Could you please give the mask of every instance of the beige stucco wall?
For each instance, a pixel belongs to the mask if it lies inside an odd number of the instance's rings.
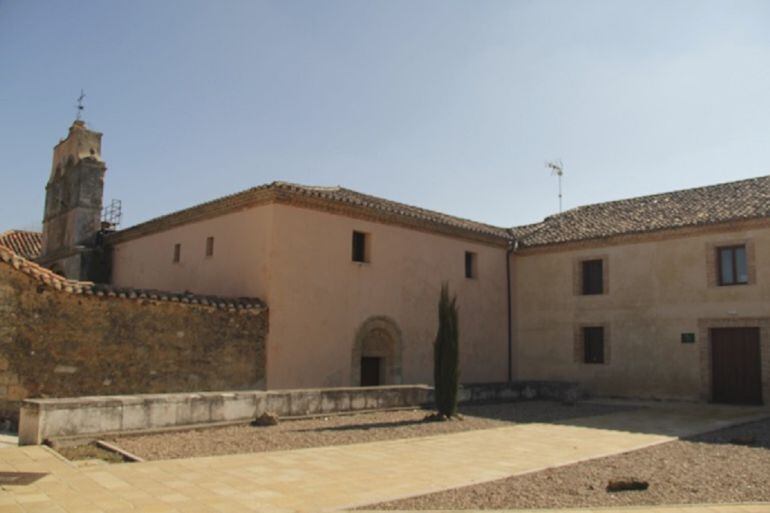
[[[432,383],[432,344],[437,325],[436,309],[441,282],[446,279],[459,299],[461,340],[461,379],[465,382],[505,381],[507,370],[505,248],[294,206],[270,204],[178,227],[115,245],[113,259],[113,282],[117,285],[232,296],[256,296],[265,300],[270,310],[267,350],[267,385],[270,389],[351,385],[353,343],[358,329],[371,317],[387,317],[397,325],[402,337],[402,383]],[[371,262],[364,264],[351,262],[351,241],[353,229],[371,234]],[[477,252],[478,279],[464,278],[464,251]],[[205,241],[207,236],[215,237],[215,257],[205,258]],[[182,243],[181,263],[171,262],[175,243]]]
[[[770,267],[762,265],[770,254],[770,229],[749,230],[705,234],[603,247],[515,255],[513,261],[515,375],[523,379],[565,379],[578,381],[590,392],[602,395],[694,399],[709,399],[699,358],[709,345],[698,323],[716,319],[760,319],[770,317]],[[714,262],[707,257],[714,244],[730,243],[743,240],[753,241],[756,263],[756,279],[754,284],[728,287],[709,285],[709,271]],[[575,329],[582,324],[603,324],[609,328],[610,363],[603,365],[590,365],[574,361]],[[599,296],[581,296],[574,293],[575,260],[606,256],[609,270],[609,293]],[[697,334],[696,344],[681,344],[680,335],[685,332]],[[765,368],[766,381],[770,372]]]
[[[178,292],[187,290],[194,293],[218,295],[230,297],[257,297],[267,301],[269,294],[269,256],[273,226],[273,205],[263,205],[249,209],[184,225],[117,244],[113,248],[112,282],[117,286],[127,286]],[[214,236],[214,255],[210,257],[205,256],[206,238]],[[181,257],[179,263],[173,262],[174,246],[181,243]]]
[[[461,380],[467,382],[506,380],[506,322],[505,249],[409,229],[296,207],[276,205],[274,215],[275,231],[271,272],[274,286],[269,299],[271,312],[268,351],[268,387],[275,388],[348,385],[351,381],[351,357],[356,331],[370,317],[385,316],[396,322],[403,338],[402,375],[404,383],[432,383],[432,345],[437,325],[437,303],[442,280],[448,281],[452,291],[457,293],[460,312],[461,356]],[[351,261],[351,238],[354,229],[371,235],[371,262],[362,264]],[[478,279],[464,278],[464,251],[478,253]]]

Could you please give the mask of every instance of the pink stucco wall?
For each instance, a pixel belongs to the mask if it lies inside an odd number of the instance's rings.
[[[403,335],[403,383],[432,382],[432,345],[437,325],[437,304],[441,282],[446,281],[458,296],[461,338],[461,379],[466,382],[501,381],[506,378],[507,364],[505,249],[443,236],[296,207],[276,205],[274,213],[275,233],[272,250],[272,288],[269,300],[271,312],[268,351],[268,384],[270,388],[348,385],[351,380],[351,353],[356,332],[369,317],[385,316],[395,321]],[[351,261],[351,237],[354,230],[371,234],[371,260],[368,264]],[[475,251],[478,256],[478,279],[466,279],[464,273],[464,251]]]
[[[173,291],[189,291],[194,293],[219,295],[231,297],[257,297],[267,300],[269,293],[269,255],[273,226],[273,209],[270,204],[249,209],[181,226],[117,244],[113,252],[112,282],[116,285]],[[214,237],[214,255],[208,258],[205,253],[207,237]],[[174,246],[181,243],[181,257],[178,263],[173,262]]]
[[[501,381],[506,379],[507,359],[505,248],[293,206],[270,204],[171,229],[115,245],[112,280],[118,285],[233,296],[256,296],[265,300],[270,308],[267,350],[267,388],[345,386],[351,383],[351,356],[357,330],[368,318],[385,316],[395,322],[403,336],[402,383],[432,383],[432,346],[437,320],[436,308],[441,281],[448,281],[460,307],[461,353],[461,379],[466,382]],[[371,262],[362,264],[351,261],[351,241],[353,229],[370,234]],[[464,276],[464,251],[477,252],[478,278],[468,279]],[[205,240],[210,236],[215,237],[215,255],[205,258]],[[175,243],[182,243],[181,263],[171,262]]]

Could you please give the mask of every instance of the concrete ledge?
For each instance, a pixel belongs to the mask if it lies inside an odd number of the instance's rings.
[[[40,444],[49,438],[143,431],[166,428],[181,428],[204,424],[235,422],[246,422],[265,412],[273,412],[282,417],[289,417],[393,408],[430,406],[433,401],[433,388],[426,385],[402,385],[396,386],[263,391],[240,391],[81,397],[52,399],[28,399],[22,403],[19,427],[19,444],[24,445]],[[499,384],[473,384],[462,386],[459,401],[466,403],[536,399],[575,400],[577,388],[574,384],[545,382],[518,382]]]

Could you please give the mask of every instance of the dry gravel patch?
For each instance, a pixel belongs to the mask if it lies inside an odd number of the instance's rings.
[[[114,452],[101,448],[94,444],[86,444],[82,445],[65,447],[57,447],[56,450],[59,454],[72,461],[95,459],[103,460],[112,463],[121,463],[126,460],[120,455]]]
[[[429,411],[421,409],[362,413],[297,420],[285,420],[276,426],[258,427],[243,425],[112,438],[112,442],[122,448],[147,460],[153,460],[283,450],[378,441],[453,433],[463,431],[508,426],[513,423],[536,422],[551,422],[564,419],[612,413],[629,409],[624,407],[579,403],[572,405],[543,401],[464,406],[460,408],[464,420],[444,422],[422,422]]]
[[[668,504],[748,502],[770,501],[770,420],[764,420],[620,455],[608,457],[525,475],[403,500],[368,506],[364,509],[477,509],[599,507]],[[649,490],[608,493],[605,489],[609,480],[633,478],[649,482]]]

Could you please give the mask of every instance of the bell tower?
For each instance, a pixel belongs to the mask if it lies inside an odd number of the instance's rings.
[[[71,279],[92,280],[94,276],[94,259],[92,253],[97,250],[98,238],[101,228],[101,219],[103,188],[106,166],[101,157],[101,133],[88,129],[84,121],[77,119],[69,129],[69,134],[54,147],[51,173],[47,184],[43,223],[42,253],[37,262]]]

